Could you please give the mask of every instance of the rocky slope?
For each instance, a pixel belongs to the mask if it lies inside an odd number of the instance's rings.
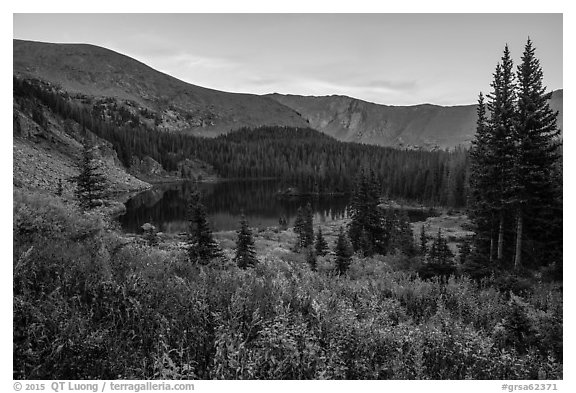
[[[54,114],[41,105],[22,99],[14,100],[13,109],[13,185],[17,188],[55,193],[60,181],[63,189],[63,198],[73,198],[74,184],[70,179],[79,174],[79,164],[83,148],[81,141],[88,139],[92,145],[96,146],[95,155],[98,160],[101,171],[107,181],[107,190],[111,193],[117,193],[147,189],[150,185],[129,174],[123,166],[109,143],[95,136],[88,130],[82,130],[78,123],[68,120],[64,120]],[[43,121],[40,125],[30,112],[30,107],[40,113]]]
[[[86,103],[110,109],[111,106],[120,107],[143,122],[168,131],[187,131],[198,135],[213,136],[245,126],[272,125],[307,126],[306,122],[291,109],[274,101],[257,95],[228,93],[209,89],[189,84],[157,71],[134,59],[104,48],[82,44],[56,44],[13,40],[13,72],[19,77],[40,79],[57,85],[70,94]]]
[[[376,104],[344,96],[324,96],[320,97],[291,95],[271,94],[269,97],[297,111],[309,122],[311,127],[344,141],[408,148],[451,148],[461,145],[468,145],[475,135],[476,105],[452,106],[447,107],[427,104],[412,106],[392,106]],[[551,100],[551,108],[560,111],[559,124],[562,129],[562,112],[563,90],[555,91]]]

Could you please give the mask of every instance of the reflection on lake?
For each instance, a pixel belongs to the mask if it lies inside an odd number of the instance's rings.
[[[349,196],[331,196],[312,198],[299,198],[281,199],[276,196],[281,183],[277,180],[243,180],[241,181],[227,181],[216,183],[182,183],[162,185],[137,195],[126,203],[127,213],[118,219],[125,231],[133,233],[141,232],[140,228],[144,223],[149,222],[156,226],[158,230],[167,233],[181,233],[187,231],[186,212],[186,200],[191,191],[196,188],[201,192],[203,204],[207,207],[210,222],[214,231],[237,230],[240,217],[243,212],[251,227],[265,228],[278,225],[279,218],[283,215],[287,217],[290,227],[293,223],[298,208],[310,202],[314,210],[314,222],[325,222],[344,217]]]

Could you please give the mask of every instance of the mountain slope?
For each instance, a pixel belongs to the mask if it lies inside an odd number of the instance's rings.
[[[324,96],[320,97],[291,95],[271,94],[267,96],[295,110],[308,120],[311,127],[341,140],[395,147],[449,148],[470,143],[475,133],[476,105],[452,106],[447,107],[427,104],[412,106],[390,106],[376,104],[344,96]],[[551,108],[560,111],[558,126],[562,127],[562,90],[553,93],[551,101]]]
[[[16,76],[28,78],[37,78],[57,85],[67,92],[85,100],[113,99],[115,104],[131,106],[133,112],[147,115],[141,117],[153,119],[156,127],[170,131],[187,131],[201,135],[212,136],[245,126],[272,125],[307,126],[306,122],[294,111],[274,101],[258,95],[229,93],[209,89],[189,84],[155,70],[131,58],[101,47],[83,44],[56,44],[13,40],[13,71]]]
[[[15,188],[55,193],[60,183],[63,189],[63,197],[73,199],[74,183],[71,179],[78,175],[83,149],[82,141],[89,140],[94,147],[94,154],[98,161],[101,174],[105,177],[107,185],[107,191],[115,193],[147,189],[151,186],[126,172],[126,168],[122,165],[110,143],[99,138],[89,131],[85,130],[76,122],[63,119],[33,99],[15,95],[13,106],[13,184]]]

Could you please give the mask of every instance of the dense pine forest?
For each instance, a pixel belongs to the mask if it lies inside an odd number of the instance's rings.
[[[282,127],[261,127],[257,129],[242,129],[213,139],[196,137],[178,133],[160,132],[140,121],[140,117],[121,106],[110,112],[107,118],[100,106],[77,103],[66,94],[39,82],[14,78],[14,99],[30,98],[46,106],[65,119],[72,119],[97,135],[111,142],[124,165],[129,168],[133,156],[140,158],[150,156],[169,171],[178,170],[178,163],[187,158],[194,157],[213,165],[222,178],[282,178],[287,187],[298,187],[303,192],[331,193],[336,192],[350,192],[360,170],[371,169],[378,175],[383,196],[398,198],[434,205],[465,207],[467,195],[466,182],[467,151],[463,148],[452,151],[428,151],[400,150],[376,146],[341,142],[312,129],[298,129]],[[41,117],[41,109],[34,107],[31,111]]]

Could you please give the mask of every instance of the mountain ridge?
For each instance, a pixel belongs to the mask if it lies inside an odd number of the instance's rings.
[[[13,40],[13,74],[29,78],[36,78],[56,84],[69,93],[101,98],[111,97],[121,102],[134,102],[144,109],[157,112],[159,119],[156,125],[169,131],[182,131],[205,136],[215,136],[243,126],[252,127],[264,124],[303,127],[307,126],[306,122],[291,109],[267,98],[252,94],[240,93],[230,93],[193,85],[156,70],[137,60],[112,50],[89,44],[57,44],[18,40]]]
[[[310,126],[343,141],[364,143],[405,148],[451,148],[461,145],[468,145],[474,137],[476,126],[476,104],[444,106],[430,103],[406,106],[400,106],[379,104],[341,95],[311,96],[273,93],[266,96],[292,108],[303,116],[309,122]],[[552,92],[551,108],[559,111],[558,124],[562,130],[562,114],[563,88]]]
[[[311,127],[342,141],[363,143],[402,148],[433,149],[452,148],[470,143],[475,134],[476,104],[444,106],[430,103],[407,106],[378,104],[343,95],[313,96],[274,93],[263,95],[225,92],[191,84],[154,69],[142,62],[118,52],[91,44],[61,44],[19,40],[13,42],[13,73],[20,77],[40,79],[58,86],[78,100],[102,111],[103,116],[113,117],[115,111],[127,112],[140,123],[164,131],[184,132],[199,136],[214,137],[240,128],[267,125],[299,127]],[[562,114],[563,92],[560,88],[552,95],[551,106],[560,112],[558,122],[561,129],[563,118]]]

